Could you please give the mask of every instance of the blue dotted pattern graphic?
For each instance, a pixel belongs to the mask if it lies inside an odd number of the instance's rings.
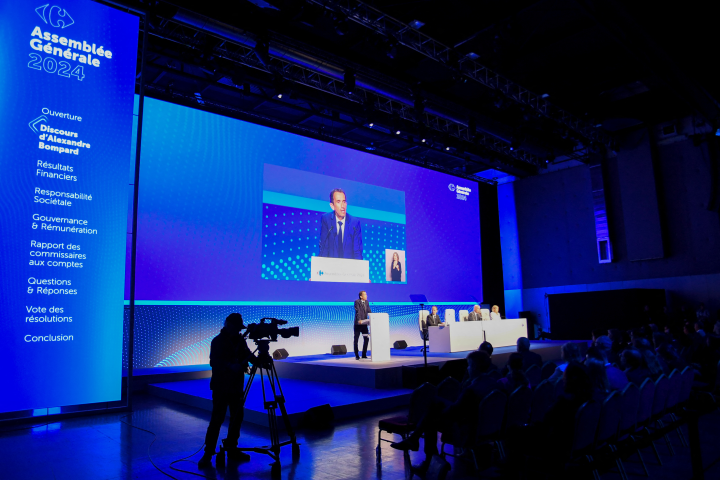
[[[311,258],[319,254],[319,240],[322,212],[306,210],[268,204],[263,204],[262,255],[262,278],[268,280],[285,280],[308,281],[311,275]],[[363,238],[363,259],[368,260],[370,265],[370,279],[372,283],[401,283],[386,281],[386,260],[385,249],[406,250],[405,225],[373,220],[361,219]]]
[[[281,328],[300,326],[300,336],[287,339],[280,338],[271,348],[285,348],[293,356],[329,353],[331,345],[345,344],[351,352],[353,347],[353,327],[354,309],[352,305],[342,306],[307,305],[299,306],[288,305],[284,306],[136,306],[135,329],[134,368],[148,368],[158,366],[177,366],[207,364],[209,360],[210,341],[220,332],[225,317],[233,312],[242,313],[246,323],[255,323],[265,316],[287,320],[288,324]],[[406,340],[410,346],[422,344],[418,329],[418,307],[409,305],[401,306],[372,305],[373,312],[389,313],[391,343],[397,340]],[[127,369],[127,330],[129,323],[129,310],[126,308],[123,356],[123,367]],[[452,308],[457,313],[461,309],[471,309],[472,305],[459,305],[440,306],[440,316],[444,319],[444,310]]]

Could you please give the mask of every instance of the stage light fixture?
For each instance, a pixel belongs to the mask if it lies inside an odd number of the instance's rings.
[[[269,65],[270,60],[269,53],[269,40],[262,38],[257,40],[254,50],[254,52],[259,61],[265,66]]]
[[[335,16],[333,23],[334,29],[337,35],[342,36],[346,35],[349,31],[350,27],[349,21],[348,21],[347,17],[341,16]]]
[[[423,26],[425,25],[425,23],[421,21],[417,20],[414,20],[409,23],[410,28],[419,29]]]
[[[422,138],[421,142],[424,143],[426,143],[426,139],[424,138]]]
[[[273,81],[275,92],[275,96],[280,100],[283,96],[283,95],[287,93],[288,87],[286,82],[282,76],[276,76]]]
[[[347,95],[353,95],[355,90],[356,86],[355,72],[350,69],[345,70],[343,80],[344,84],[343,89]]]
[[[720,136],[720,128],[718,128],[717,130],[716,128],[715,136]]]
[[[477,127],[476,120],[476,119],[472,117],[468,119],[468,132],[471,136],[475,135]]]
[[[446,146],[445,149],[447,151],[451,150],[450,149],[450,146]]]
[[[369,126],[371,129],[374,125],[374,123],[372,122],[371,123],[370,121]]]
[[[400,130],[396,130],[396,135],[400,135],[401,133],[401,131]]]

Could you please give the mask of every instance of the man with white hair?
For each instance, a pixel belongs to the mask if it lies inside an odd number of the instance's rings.
[[[475,305],[472,312],[470,312],[467,318],[467,321],[482,321],[482,318],[481,309],[479,305]]]

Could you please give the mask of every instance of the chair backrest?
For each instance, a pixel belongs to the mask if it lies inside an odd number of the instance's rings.
[[[695,375],[695,370],[689,366],[682,370],[682,385],[681,394],[679,398],[679,402],[683,403],[689,400],[691,393]]]
[[[653,402],[655,391],[655,383],[648,377],[641,385],[639,388],[640,392],[640,398],[637,419],[637,423],[642,424],[648,420],[652,414]]]
[[[478,427],[476,431],[477,438],[480,438],[495,434],[501,431],[505,414],[507,399],[506,395],[495,389],[481,401],[478,408]]]
[[[445,322],[455,322],[455,310],[453,309],[446,309],[444,314]]]
[[[511,393],[508,400],[507,409],[506,428],[517,427],[521,427],[528,423],[530,415],[530,409],[532,401],[532,390],[526,386],[521,386]]]
[[[422,338],[422,334],[424,322],[426,322],[427,318],[430,313],[428,310],[420,310],[419,314],[418,321],[419,330],[421,334],[421,338]]]
[[[437,395],[439,398],[447,400],[451,402],[455,402],[458,398],[462,390],[462,387],[460,382],[454,378],[450,377],[446,377],[437,387]]]
[[[490,320],[490,310],[488,309],[481,309],[481,316],[483,320]]]
[[[600,405],[595,402],[587,402],[579,408],[575,418],[575,422],[572,446],[571,452],[578,452],[592,446],[594,442],[600,416]]]
[[[468,320],[467,319],[469,315],[469,310],[464,309],[458,311],[459,320],[460,322],[464,322]]]
[[[541,422],[552,405],[554,401],[554,386],[546,380],[544,380],[534,389],[531,406],[531,410],[530,423],[534,423]]]
[[[619,426],[621,419],[621,413],[620,408],[622,401],[618,392],[613,392],[602,402],[596,437],[596,444],[601,444],[612,439],[618,434]]]
[[[619,427],[619,432],[628,432],[634,430],[637,422],[640,400],[640,391],[636,384],[630,383],[622,390],[620,410],[621,415]]]
[[[468,364],[466,359],[451,359],[446,362],[440,367],[439,372],[440,378],[445,379],[443,378],[451,377],[459,381],[462,381],[467,373]]]
[[[424,384],[416,388],[411,395],[409,409],[408,420],[413,423],[418,422],[422,417],[426,415],[430,406],[437,394],[437,388],[429,383],[424,383]]]
[[[543,364],[541,370],[541,376],[542,380],[544,380],[548,378],[553,374],[557,367],[557,366],[554,362],[548,361]]]
[[[664,411],[669,393],[670,383],[667,377],[663,373],[655,382],[655,392],[653,401],[652,412],[653,416],[657,415]]]
[[[676,406],[678,402],[682,387],[682,376],[677,369],[673,369],[668,377],[669,385],[668,395],[666,400],[665,409],[670,409]]]
[[[531,365],[525,372],[525,374],[528,379],[530,386],[534,388],[539,385],[542,380],[541,370],[539,366],[535,365]]]

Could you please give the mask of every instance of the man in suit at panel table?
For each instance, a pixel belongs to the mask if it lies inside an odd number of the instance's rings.
[[[475,305],[472,312],[470,312],[467,318],[467,321],[482,321],[482,318],[481,309],[479,305]]]
[[[427,339],[428,327],[433,326],[444,326],[445,324],[441,319],[438,314],[438,310],[437,306],[433,306],[431,310],[431,314],[426,317],[425,325],[424,326],[423,331]]]
[[[321,223],[319,253],[319,257],[330,257],[363,260],[362,230],[359,219],[347,214],[347,200],[345,192],[340,188],[330,191],[330,204],[332,211],[321,216]]]
[[[363,341],[362,358],[367,358],[367,350],[369,339],[369,333],[368,326],[369,322],[368,318],[368,314],[372,313],[370,306],[367,300],[367,294],[364,290],[359,293],[359,299],[355,300],[354,305],[355,312],[354,323],[354,349],[356,360],[360,360],[358,345],[359,336],[363,334]]]

